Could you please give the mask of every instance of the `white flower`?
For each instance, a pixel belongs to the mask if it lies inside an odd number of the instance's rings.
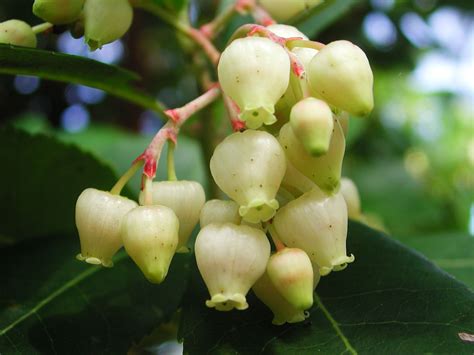
[[[326,275],[333,270],[337,271],[345,268],[349,262],[354,261],[354,256],[347,257],[346,251],[347,227],[348,222],[346,204],[341,193],[329,195],[315,187],[312,191],[306,193],[280,209],[274,218],[272,231],[287,246],[304,250],[312,261],[318,265],[320,275]]]
[[[374,103],[373,100],[373,76],[368,59],[365,54],[360,48],[348,41],[341,40],[330,43],[320,50],[317,55],[313,58],[308,68],[308,72],[311,89],[320,97],[333,106],[357,116],[366,116],[372,111]]]
[[[296,248],[284,248],[271,256],[267,266],[267,272],[272,282],[281,295],[292,305],[296,308],[302,310],[309,309],[313,303],[313,288],[314,276],[312,263],[308,256],[303,250]]]
[[[105,44],[112,42],[122,37],[128,30],[132,24],[133,16],[133,9],[128,0],[86,0],[84,7],[84,13],[85,39],[91,50],[99,49]]]
[[[0,23],[0,43],[35,48],[37,44],[37,38],[30,25],[25,22],[20,20],[13,19]]]
[[[282,24],[273,24],[266,27],[266,28],[278,36],[284,38],[298,38],[298,37],[305,40],[308,40],[308,37],[296,28],[296,27],[288,25]]]
[[[240,205],[239,212],[242,217],[249,222],[256,223],[263,221],[267,221],[272,218],[279,206],[275,198],[286,169],[286,161],[284,153],[278,142],[271,134],[262,131],[248,130],[242,133],[237,132],[224,139],[216,148],[210,162],[210,169],[216,183],[225,193]]]
[[[323,0],[259,0],[259,2],[270,14],[273,17],[280,22],[285,22],[289,20],[297,15],[314,7],[320,4]]]
[[[107,267],[113,266],[112,257],[122,246],[122,240],[120,234],[122,222],[123,218],[128,212],[136,207],[137,203],[124,197],[112,194],[104,191],[88,188],[82,192],[77,201],[75,214],[76,224],[79,234],[81,246],[81,253],[77,255],[77,259],[93,264],[101,264]]]
[[[124,217],[121,236],[122,235],[124,246],[127,252],[143,273],[148,280],[153,283],[161,283],[165,278],[178,243],[178,235],[179,221],[172,209],[164,206],[155,205],[151,206],[140,206],[132,210]]]
[[[341,127],[338,122],[334,122],[334,132],[332,133],[331,140],[327,153],[318,157],[314,157],[309,154],[303,145],[295,135],[290,124],[285,124],[280,131],[278,139],[285,152],[288,159],[295,168],[325,191],[330,192],[336,190],[339,186],[343,161],[345,150],[345,138]]]
[[[212,223],[226,223],[241,224],[241,217],[239,213],[239,206],[236,202],[229,200],[221,200],[215,199],[206,202],[203,207],[201,211],[200,218],[200,227],[202,228]]]
[[[343,177],[341,180],[341,192],[347,205],[349,218],[354,219],[359,219],[361,216],[361,205],[359,193],[357,187],[353,181],[349,178]]]
[[[234,40],[222,53],[218,67],[219,81],[224,92],[237,103],[241,111],[240,118],[246,122],[247,127],[255,129],[263,124],[270,125],[276,121],[274,114],[275,110],[274,106],[287,89],[289,83],[290,67],[290,60],[288,55],[282,47],[269,39],[260,37],[247,37]]]
[[[80,15],[84,5],[85,0],[35,0],[33,6],[33,13],[37,16],[46,21],[56,25],[68,24],[73,22],[78,19]]]
[[[192,181],[163,181],[159,182],[154,182],[152,186],[152,204],[161,205],[171,208],[179,219],[179,235],[178,252],[184,252],[188,251],[186,246],[190,236],[199,219],[200,213],[205,201],[205,194],[203,188],[198,182]],[[144,195],[142,190],[139,200],[143,205]]]
[[[246,299],[246,295],[251,287],[264,273],[270,254],[270,244],[264,232],[251,227],[242,225],[238,226],[230,223],[223,224],[209,224],[200,231],[196,239],[195,250],[197,265],[211,296],[210,300],[206,301],[206,306],[222,311],[228,311],[235,308],[241,311],[249,307]]]

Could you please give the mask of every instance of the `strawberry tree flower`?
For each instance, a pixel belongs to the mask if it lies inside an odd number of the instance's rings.
[[[278,21],[285,22],[296,16],[304,11],[312,8],[320,4],[323,0],[259,0],[259,3]]]
[[[56,25],[60,25],[72,23],[78,19],[82,11],[85,1],[86,0],[35,0],[33,4],[33,13],[40,18],[46,21]]]
[[[205,194],[203,188],[198,182],[192,181],[162,181],[152,183],[152,204],[161,205],[171,208],[179,219],[179,240],[177,250],[179,253],[188,251],[187,243],[191,234],[199,219],[200,213],[205,201]],[[144,204],[144,192],[142,191],[139,197],[140,204]]]
[[[366,116],[372,111],[374,103],[373,100],[373,74],[368,60],[364,52],[357,46],[348,41],[341,40],[332,42],[325,46],[315,55],[310,64],[308,70],[310,84],[313,91],[316,95],[335,107],[357,116]]]
[[[95,50],[122,37],[128,30],[132,24],[133,16],[133,9],[128,0],[87,0],[84,5],[84,15],[85,39],[91,50]]]
[[[313,263],[319,267],[319,273],[323,276],[329,274],[332,270],[337,271],[342,270],[350,263],[354,261],[354,255],[347,256],[346,251],[347,227],[348,222],[346,204],[341,193],[328,195],[317,187],[279,209],[274,219],[271,233],[275,233],[278,239],[288,246],[299,248],[305,251]]]
[[[348,217],[352,219],[357,219],[361,217],[361,205],[359,192],[354,182],[350,179],[344,176],[341,180],[341,192],[347,205],[348,213]]]
[[[284,38],[288,39],[291,38],[300,38],[308,41],[308,37],[296,28],[296,27],[288,25],[282,24],[271,24],[273,25],[266,26],[266,28],[278,36]]]
[[[13,19],[0,23],[0,43],[35,48],[37,44],[37,39],[32,27],[25,22],[20,20]]]
[[[275,198],[286,169],[286,161],[284,153],[277,140],[270,134],[262,131],[248,130],[242,133],[237,132],[224,139],[216,148],[210,162],[211,173],[217,185],[230,197],[240,205],[239,212],[243,219],[253,223],[267,221],[273,217],[279,206]]]
[[[112,193],[91,188],[88,188],[82,192],[77,201],[76,206],[75,219],[80,239],[81,249],[81,253],[77,255],[77,259],[92,264],[101,264],[106,267],[113,267],[112,257],[122,246],[122,240],[120,235],[122,222],[123,218],[128,212],[137,207],[137,203],[124,197],[112,194]]]
[[[289,84],[290,60],[286,52],[281,45],[275,43],[269,39],[260,37],[247,37],[234,40],[223,52],[218,65],[218,76],[222,89],[240,108],[239,118],[245,122],[248,128],[256,129],[263,125],[270,125],[276,122],[275,111],[275,104],[285,92]]]
[[[128,254],[137,265],[149,281],[153,283],[161,283],[165,278],[168,272],[169,266],[177,247],[179,238],[178,237],[179,221],[172,209],[165,206],[155,205],[151,206],[139,206],[130,211],[124,218],[121,233],[125,249]]]
[[[197,265],[211,296],[210,300],[206,301],[206,305],[211,308],[215,308],[220,311],[228,311],[233,309],[244,310],[248,308],[248,304],[246,300],[246,295],[252,286],[264,273],[270,254],[270,244],[264,232],[248,226],[228,223],[221,224],[213,223],[202,228],[197,237],[195,245],[195,250]]]

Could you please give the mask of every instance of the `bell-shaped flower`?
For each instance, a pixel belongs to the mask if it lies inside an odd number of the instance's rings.
[[[290,59],[283,47],[267,38],[257,37],[247,37],[234,40],[222,53],[218,66],[218,75],[220,84],[225,94],[235,101],[240,109],[240,119],[246,122],[247,128],[258,129],[262,124],[271,125],[277,120],[274,115],[276,103],[285,92],[289,84],[290,68]]]
[[[13,19],[0,23],[0,44],[9,44],[19,46],[35,48],[37,44],[37,39],[35,34],[31,26],[25,22],[20,20]]]
[[[306,253],[302,250],[297,248],[284,248],[271,256],[267,266],[267,273],[278,291],[289,303],[297,309],[304,310],[309,309],[313,303],[313,286],[314,278],[313,267],[310,259]]]
[[[128,0],[86,0],[84,7],[84,13],[85,39],[91,50],[97,49],[122,37],[128,30],[132,24],[133,16],[133,8]]]
[[[178,244],[178,237],[179,221],[172,209],[165,206],[155,205],[150,206],[140,206],[130,211],[124,218],[121,233],[125,249],[128,254],[137,265],[149,281],[153,283],[161,283],[165,278]]]
[[[242,219],[239,213],[239,205],[235,202],[231,200],[222,200],[214,199],[206,202],[201,210],[200,219],[200,227],[203,228],[209,224],[214,223],[227,223],[240,224]]]
[[[33,4],[33,13],[40,18],[55,25],[59,25],[68,24],[73,22],[78,19],[82,11],[84,4],[85,0],[35,0]]]
[[[282,325],[286,323],[295,323],[304,321],[305,319],[309,317],[309,312],[296,308],[283,297],[272,282],[267,272],[265,272],[259,280],[253,285],[252,289],[257,297],[273,312],[274,316],[272,322],[275,325]]]
[[[252,286],[264,273],[270,254],[270,244],[264,232],[245,225],[236,225],[229,223],[223,224],[210,224],[201,229],[196,239],[195,250],[197,265],[211,296],[210,300],[206,301],[206,306],[222,311],[228,311],[234,309],[243,310],[249,308],[246,299],[246,295]]]
[[[269,12],[269,14],[279,22],[286,22],[296,16],[322,3],[322,0],[259,0],[259,2],[264,9]]]
[[[161,205],[171,208],[179,219],[179,241],[177,249],[178,253],[184,252],[188,252],[187,243],[193,230],[199,220],[200,213],[205,201],[205,193],[200,183],[193,181],[186,181],[168,181],[154,182],[152,186],[152,204]],[[140,203],[143,204],[144,198],[143,190],[139,198]]]
[[[328,152],[334,126],[334,121],[332,112],[330,108],[324,101],[310,97],[302,100],[292,107],[290,118],[290,122],[293,132],[302,144],[308,153],[313,156],[320,156]]]
[[[295,168],[325,191],[330,192],[334,191],[339,187],[343,161],[345,150],[345,138],[341,127],[338,122],[334,122],[334,130],[332,133],[330,144],[327,153],[318,157],[314,157],[307,152],[304,146],[296,136],[290,124],[284,125],[280,131],[278,139],[285,152],[288,159]]]
[[[113,267],[112,256],[122,247],[121,230],[122,220],[129,211],[137,207],[137,203],[124,197],[91,188],[88,188],[82,192],[77,201],[75,215],[76,224],[80,239],[81,249],[81,253],[76,256],[80,260],[92,264],[101,264],[106,267]]]
[[[275,137],[268,133],[262,131],[248,130],[242,133],[238,132],[225,138],[216,148],[210,162],[210,169],[216,183],[225,193],[240,205],[239,212],[243,219],[252,223],[267,221],[272,218],[279,206],[275,198],[286,169],[286,161],[284,152]]]
[[[374,103],[373,96],[373,74],[368,60],[364,52],[357,46],[348,41],[341,40],[330,43],[320,50],[316,56],[312,59],[308,69],[309,79],[312,90],[321,98],[333,106],[357,116],[366,116],[372,111]]]
[[[354,261],[354,255],[347,256],[346,250],[347,228],[348,223],[346,203],[341,193],[329,195],[316,187],[283,207],[277,213],[273,221],[272,233],[276,233],[277,238],[290,248],[299,248],[305,251],[313,263],[318,265],[320,275],[325,276],[333,270],[337,271],[345,268],[347,264]]]
[[[347,205],[348,213],[348,217],[352,219],[359,219],[361,216],[361,205],[359,192],[354,182],[350,178],[343,177],[341,180],[341,186],[340,190],[342,194]]]

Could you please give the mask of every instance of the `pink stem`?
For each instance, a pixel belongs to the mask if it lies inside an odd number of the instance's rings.
[[[187,31],[187,33],[191,39],[195,41],[204,51],[213,64],[216,65],[219,63],[220,53],[209,39],[203,32],[197,29],[190,27]]]
[[[255,6],[254,6],[251,12],[256,22],[264,26],[268,26],[277,23],[265,9],[258,5],[257,5]]]
[[[239,116],[240,112],[240,109],[236,103],[228,96],[224,94],[223,96],[224,100],[224,103],[234,132],[242,131],[245,127],[245,122],[241,120],[240,120]]]

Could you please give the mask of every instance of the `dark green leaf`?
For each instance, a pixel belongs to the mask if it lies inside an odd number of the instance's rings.
[[[115,258],[115,266],[111,269],[91,266],[75,260],[74,255],[79,251],[79,241],[74,238],[63,237],[59,239],[46,239],[3,249],[0,253],[3,267],[0,281],[2,286],[0,290],[0,354],[30,354],[34,353],[51,354],[124,354],[136,343],[174,313],[179,304],[186,285],[186,278],[189,267],[190,255],[179,254],[174,257],[170,271],[165,282],[160,285],[150,284],[123,251]]]
[[[348,250],[356,255],[356,261],[344,271],[331,274],[323,278],[317,289],[316,302],[306,323],[278,327],[271,325],[272,314],[253,296],[249,296],[250,306],[248,311],[218,312],[205,308],[204,301],[209,297],[198,274],[192,278],[193,284],[185,298],[181,334],[184,339],[185,353],[194,354],[314,354],[318,353],[327,354],[355,353],[366,354],[416,354],[431,353],[472,354],[474,346],[459,339],[458,333],[474,333],[474,294],[464,285],[458,282],[423,257],[386,236],[355,223],[350,223]]]
[[[314,38],[319,33],[351,10],[354,6],[363,5],[368,1],[365,0],[327,0],[307,13],[302,15],[298,20],[297,18],[294,24],[297,27],[310,38]]]
[[[139,79],[138,75],[129,71],[120,68],[116,66],[106,64],[79,56],[68,55],[56,52],[0,44],[0,73],[7,74],[17,74],[37,76],[43,78],[63,82],[80,84],[100,89],[105,91],[113,95],[129,101],[146,108],[152,109],[159,112],[163,112],[163,106],[157,100],[134,87],[132,84]]]
[[[115,175],[111,168],[100,162],[90,154],[84,152],[73,146],[62,143],[53,138],[42,135],[33,136],[27,133],[10,128],[1,128],[0,133],[0,161],[2,165],[2,173],[0,177],[0,234],[17,240],[48,235],[58,235],[62,233],[74,233],[74,208],[76,199],[84,188],[93,186],[99,189],[110,189],[115,181]]]

